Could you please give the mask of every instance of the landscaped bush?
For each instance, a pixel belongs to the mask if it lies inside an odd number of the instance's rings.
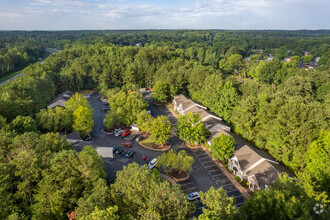
[[[239,182],[241,183],[242,181],[240,177],[239,176],[235,176],[235,179]]]

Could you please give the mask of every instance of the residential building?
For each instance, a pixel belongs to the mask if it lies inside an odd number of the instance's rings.
[[[196,106],[202,109],[204,109],[206,110],[207,108],[201,105],[196,103],[182,94],[179,95],[174,97],[173,101],[172,103],[175,111],[179,112],[179,114],[183,114],[187,112],[186,111]]]
[[[223,130],[226,131],[230,131],[231,128],[229,126],[222,122],[222,118],[219,117],[207,111],[207,108],[189,99],[185,96],[181,94],[182,95],[175,96],[172,103],[173,103],[174,109],[175,110],[180,114],[191,113],[197,113],[201,118],[201,119],[204,123],[206,128],[210,131],[211,135],[211,136],[208,140],[208,144],[211,145],[212,143],[212,139],[220,135],[216,135]]]
[[[183,95],[174,96],[173,103],[174,108],[179,114],[192,113],[197,113],[201,118],[204,123],[206,128],[210,131],[211,135],[206,142],[210,147],[212,144],[212,140],[222,134],[232,136],[236,141],[235,151],[232,157],[228,159],[228,168],[233,171],[234,174],[242,179],[246,179],[249,183],[249,188],[253,191],[263,189],[267,189],[269,185],[275,182],[279,175],[277,174],[288,173],[290,177],[295,177],[292,173],[279,164],[276,160],[265,152],[252,146],[237,135],[230,132],[231,128],[223,122],[221,118],[207,111],[207,108],[195,102]]]
[[[47,105],[47,109],[53,109],[57,107],[65,108],[65,104],[74,94],[74,93],[70,91],[67,91],[63,92],[57,96]]]
[[[246,179],[248,181],[250,190],[253,191],[255,190],[266,189],[277,180],[279,174],[287,173],[291,177],[295,176],[293,174],[282,166],[272,157],[265,152],[252,146],[248,144],[244,144],[244,140],[238,142],[236,146],[236,150],[231,158],[228,159],[228,168],[233,171],[234,174],[242,179]],[[244,146],[239,147],[243,142]]]

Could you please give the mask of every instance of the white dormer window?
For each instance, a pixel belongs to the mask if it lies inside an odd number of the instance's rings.
[[[265,189],[269,189],[268,185],[265,185]]]

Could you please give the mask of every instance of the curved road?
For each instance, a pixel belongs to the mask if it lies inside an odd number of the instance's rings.
[[[13,79],[22,75],[21,71],[20,73],[19,73],[16,75],[0,83],[0,86],[7,83],[8,82],[13,80]],[[44,50],[52,54],[60,52],[61,51],[54,48],[47,48]],[[42,64],[44,61],[39,62]]]

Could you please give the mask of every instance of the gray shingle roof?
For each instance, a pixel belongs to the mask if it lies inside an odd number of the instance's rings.
[[[66,91],[62,93],[57,96],[49,103],[47,107],[48,109],[52,109],[56,107],[60,107],[65,108],[65,104],[67,100],[68,101],[74,93],[70,91]]]

